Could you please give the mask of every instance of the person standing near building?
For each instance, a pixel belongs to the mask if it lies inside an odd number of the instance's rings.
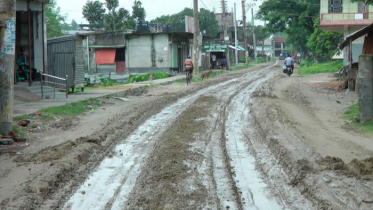
[[[214,69],[216,67],[217,59],[216,55],[214,54],[213,53],[211,57],[212,59],[212,69]]]

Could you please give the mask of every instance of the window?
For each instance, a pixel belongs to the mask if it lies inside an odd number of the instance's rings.
[[[329,0],[329,13],[342,13],[343,11],[343,0]]]
[[[369,10],[369,6],[364,2],[358,2],[358,13],[364,13],[369,11],[368,8]]]

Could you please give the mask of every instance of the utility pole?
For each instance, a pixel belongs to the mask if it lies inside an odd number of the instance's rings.
[[[13,106],[14,84],[14,68],[15,46],[15,31],[16,15],[15,10],[16,4],[16,0],[0,0],[0,14],[1,12],[0,21],[0,44],[1,48],[0,55],[0,134],[8,134],[12,130],[13,118]]]
[[[246,64],[249,64],[249,58],[248,60],[249,54],[247,46],[248,42],[247,38],[246,23],[246,13],[245,4],[245,0],[242,0],[242,8],[243,24],[244,40],[245,44],[244,49],[245,47],[245,52]]]
[[[193,50],[193,54],[194,72],[194,76],[197,76],[199,73],[198,56],[197,58],[198,45],[199,27],[199,23],[198,6],[198,0],[193,0],[194,4],[194,35]]]
[[[252,20],[253,34],[253,40],[254,56],[256,62],[257,56],[256,43],[255,28],[254,17],[253,6],[251,9],[252,16]]]
[[[222,20],[223,24],[224,38],[224,43],[226,43],[225,39],[228,35],[227,28],[226,9],[225,0],[222,0]],[[229,49],[227,46],[227,51],[225,57],[226,55],[227,65],[227,69],[229,69],[230,63],[229,53]]]
[[[237,32],[237,24],[236,9],[236,3],[234,3],[234,19],[235,35],[235,66],[238,67],[238,51],[237,46],[238,48]]]

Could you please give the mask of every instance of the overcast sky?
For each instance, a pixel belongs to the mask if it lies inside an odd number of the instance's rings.
[[[146,19],[149,21],[155,18],[163,15],[167,15],[177,13],[184,9],[186,7],[193,8],[193,0],[141,0],[143,6],[147,14]],[[73,19],[79,24],[88,22],[83,18],[82,11],[83,7],[87,1],[85,0],[57,0],[57,5],[61,8],[61,13],[67,17],[67,23],[71,23]],[[215,9],[216,12],[221,12],[221,0],[199,0],[199,7],[206,8],[210,10]],[[228,11],[231,12],[235,2],[237,6],[237,20],[242,20],[241,0],[226,0],[227,4]],[[128,10],[132,13],[132,7],[134,0],[119,0],[120,6]],[[254,12],[258,10],[258,6],[261,4],[262,0],[252,1],[254,0],[246,0],[246,3],[254,2],[256,5],[254,8]],[[248,11],[247,15],[248,21],[251,20],[251,11]],[[260,21],[257,21],[255,23],[259,25]],[[105,2],[105,0],[100,0],[101,2]]]

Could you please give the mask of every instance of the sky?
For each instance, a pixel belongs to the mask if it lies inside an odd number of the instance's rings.
[[[142,4],[147,14],[146,20],[149,21],[163,15],[168,15],[178,13],[186,7],[193,8],[193,0],[141,0]],[[83,7],[87,1],[85,0],[56,0],[57,4],[61,10],[61,14],[66,16],[67,20],[65,21],[70,24],[73,19],[79,24],[88,22],[83,18],[82,11]],[[207,9],[211,10],[215,9],[215,12],[221,12],[221,0],[198,0],[199,4],[198,6]],[[226,0],[227,6],[229,12],[233,11],[234,5],[236,2],[237,12],[237,20],[242,20],[241,0]],[[128,10],[132,13],[132,7],[134,0],[119,0],[120,7],[123,7]],[[254,3],[254,13],[258,10],[260,3],[261,5],[262,0],[246,0],[246,3],[249,4]],[[251,11],[247,11],[247,21],[251,20]],[[261,24],[261,21],[257,20],[254,24]],[[101,2],[105,2],[105,0],[100,0]]]

